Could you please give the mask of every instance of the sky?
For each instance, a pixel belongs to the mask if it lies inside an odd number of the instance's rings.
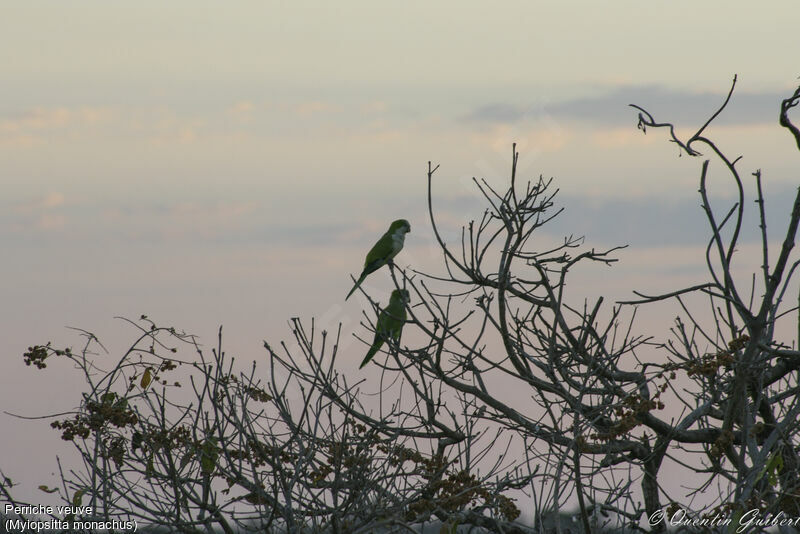
[[[408,218],[412,226],[402,262],[419,268],[442,269],[425,212],[425,174],[429,160],[438,165],[433,193],[448,237],[456,237],[459,225],[481,215],[485,205],[470,181],[474,175],[500,187],[508,180],[512,142],[517,142],[523,178],[554,177],[565,212],[542,236],[543,243],[576,233],[597,247],[627,244],[619,265],[576,283],[576,296],[608,293],[614,298],[630,297],[632,289],[668,291],[702,277],[703,221],[696,192],[701,160],[680,156],[663,131],[638,132],[632,103],[643,106],[686,136],[699,127],[724,99],[735,73],[739,81],[730,106],[709,131],[731,155],[742,155],[742,175],[762,169],[772,229],[785,220],[798,179],[798,150],[777,123],[778,103],[793,92],[799,75],[796,1],[775,2],[766,7],[750,2],[509,2],[491,5],[481,2],[210,2],[177,0],[167,4],[143,2],[5,3],[0,21],[0,184],[0,325],[3,373],[0,377],[0,423],[11,430],[0,437],[0,469],[31,487],[52,482],[58,438],[42,421],[23,422],[5,413],[35,416],[69,409],[79,403],[80,379],[67,372],[38,373],[22,365],[22,352],[31,344],[81,345],[71,326],[91,330],[117,355],[135,335],[117,316],[135,318],[143,314],[212,342],[222,324],[229,350],[247,359],[263,358],[262,341],[287,339],[289,317],[317,318],[330,328],[344,323],[343,358],[360,362],[363,346],[353,338],[366,301],[343,299],[366,251],[394,218]],[[721,207],[732,198],[728,181],[712,168],[712,194]],[[378,294],[390,286],[386,275],[372,277],[364,287]],[[43,460],[26,470],[32,453]],[[754,227],[742,247],[754,244]]]

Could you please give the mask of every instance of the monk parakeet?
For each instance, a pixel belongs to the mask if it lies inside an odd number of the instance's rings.
[[[346,300],[352,295],[368,275],[391,261],[399,252],[403,247],[406,233],[410,232],[410,225],[408,221],[404,219],[400,219],[392,222],[388,230],[378,241],[366,255],[364,266],[363,270],[357,282],[347,295]]]
[[[394,290],[391,295],[389,304],[380,314],[376,323],[374,340],[368,352],[362,362],[359,368],[363,368],[373,357],[383,345],[384,341],[390,338],[396,342],[398,341],[407,316],[406,311],[406,305],[409,301],[409,292],[406,290]]]

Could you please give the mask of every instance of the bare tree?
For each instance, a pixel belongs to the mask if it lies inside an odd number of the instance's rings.
[[[793,342],[776,340],[776,326],[799,309],[784,303],[799,262],[792,256],[800,215],[800,187],[796,195],[777,258],[770,258],[765,205],[760,169],[754,172],[762,257],[761,273],[752,273],[748,289],[737,285],[735,263],[745,211],[746,192],[737,164],[740,158],[729,159],[705,133],[706,128],[726,107],[735,89],[736,77],[723,104],[700,129],[685,142],[678,138],[671,123],[660,123],[639,106],[639,129],[669,127],[671,140],[687,155],[701,157],[700,148],[705,147],[729,175],[737,200],[723,216],[711,210],[707,182],[710,159],[703,160],[699,191],[711,234],[706,251],[709,281],[664,295],[643,297],[636,303],[648,303],[667,298],[676,299],[684,308],[686,318],[675,323],[673,340],[663,347],[672,355],[670,364],[650,367],[659,371],[652,377],[666,384],[687,409],[677,422],[666,426],[648,414],[640,419],[657,437],[644,465],[650,466],[645,479],[657,480],[658,467],[673,447],[691,452],[693,469],[708,476],[704,488],[721,481],[727,483],[714,512],[729,511],[738,519],[754,510],[763,516],[783,514],[787,517],[800,517],[800,488],[798,456],[798,369],[800,365],[800,318],[796,323],[798,339]],[[780,106],[779,124],[789,129],[800,148],[800,132],[792,123],[787,113],[800,102],[800,88]],[[697,292],[707,295],[712,313],[710,320],[684,307],[684,295]],[[661,505],[656,484],[647,484],[645,490],[648,514],[656,513]],[[682,372],[693,381],[693,388],[673,389],[665,378],[673,377]]]
[[[770,257],[761,172],[754,172],[762,253],[762,270],[743,291],[736,262],[745,208],[745,188],[736,165],[703,133],[729,102],[735,81],[726,101],[690,139],[679,140],[671,123],[659,123],[638,105],[640,130],[666,127],[682,152],[697,157],[702,146],[726,169],[738,199],[722,216],[711,209],[706,183],[710,160],[701,163],[700,192],[711,235],[706,253],[709,280],[671,292],[604,307],[604,300],[575,299],[567,290],[567,279],[577,264],[613,265],[617,248],[597,251],[571,235],[553,247],[538,251],[530,238],[557,215],[552,179],[518,184],[515,146],[508,189],[496,192],[485,180],[473,180],[488,205],[482,217],[463,228],[457,244],[447,242],[435,217],[433,187],[438,167],[428,166],[428,206],[432,228],[444,259],[441,276],[395,265],[390,272],[396,288],[411,292],[402,339],[386,339],[379,384],[349,381],[346,372],[360,357],[338,363],[341,329],[332,334],[293,318],[293,345],[267,345],[268,369],[239,369],[223,351],[221,330],[217,347],[207,356],[192,337],[141,318],[137,341],[110,370],[101,370],[97,338],[91,333],[82,352],[35,345],[25,355],[27,362],[43,368],[52,356],[70,359],[84,372],[88,387],[77,411],[52,423],[82,453],[84,467],[64,474],[61,494],[68,502],[90,502],[97,517],[107,520],[137,520],[182,531],[410,532],[434,520],[453,532],[461,525],[493,532],[596,532],[605,527],[661,532],[678,511],[686,529],[712,528],[715,515],[746,522],[756,513],[800,517],[798,430],[800,353],[795,343],[777,339],[778,321],[798,321],[797,307],[785,302],[799,262],[792,255],[800,214],[799,189],[777,258]],[[697,493],[715,488],[714,501],[688,513],[660,484],[666,459],[698,474]],[[684,309],[665,341],[634,332],[635,307],[671,298]],[[800,88],[781,104],[780,121],[800,144],[800,133],[787,114],[800,100]],[[559,526],[543,522],[578,504],[577,523]],[[379,306],[375,304],[363,323],[371,340]],[[520,502],[537,517],[533,526],[520,522]],[[692,307],[692,294],[708,299],[710,313]],[[668,407],[678,414],[670,419],[659,413]],[[9,483],[0,488],[11,501]],[[188,347],[196,357],[180,356]]]

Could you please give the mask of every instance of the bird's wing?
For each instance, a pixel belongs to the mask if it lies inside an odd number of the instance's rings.
[[[385,340],[391,338],[396,342],[399,338],[406,319],[406,312],[405,303],[402,296],[397,296],[393,294],[389,304],[380,314],[376,323],[374,340],[367,354],[363,360],[359,368],[364,367],[374,356],[381,348]]]
[[[391,235],[387,231],[376,243],[367,254],[365,260],[365,270],[372,265],[379,264],[374,270],[386,263],[392,256],[394,252],[394,243]]]
[[[381,267],[386,264],[391,257],[392,247],[392,240],[390,235],[386,232],[369,251],[366,256],[363,270],[355,284],[346,297],[345,301],[352,295],[361,284],[367,276]]]
[[[382,328],[381,330],[386,336],[390,336],[396,341],[399,337],[406,320],[406,313],[405,304],[402,297],[397,298],[393,295],[390,303],[384,311],[379,320],[379,324]]]

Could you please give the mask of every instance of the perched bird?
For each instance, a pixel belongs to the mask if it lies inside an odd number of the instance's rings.
[[[352,295],[368,275],[390,262],[400,251],[403,247],[406,233],[410,232],[410,225],[408,221],[404,219],[400,219],[392,222],[387,232],[383,235],[366,255],[363,271],[354,286],[347,295],[346,300]]]
[[[398,341],[407,316],[406,311],[406,305],[410,299],[408,290],[394,290],[391,295],[389,305],[383,309],[378,318],[375,329],[375,336],[372,344],[368,352],[362,362],[359,368],[363,368],[369,362],[382,346],[384,341],[391,338],[394,342]]]

